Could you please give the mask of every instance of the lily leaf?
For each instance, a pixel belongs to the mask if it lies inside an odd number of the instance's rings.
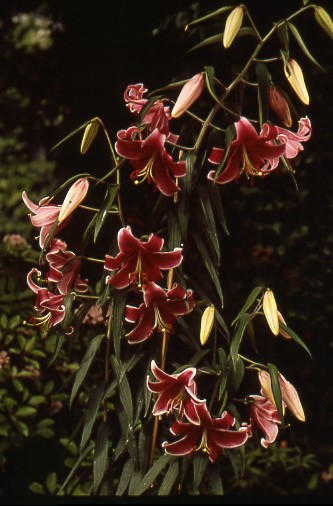
[[[96,216],[94,232],[94,243],[95,243],[102,226],[105,220],[117,194],[118,189],[118,185],[110,185],[107,190],[104,200],[100,209]]]
[[[258,95],[259,115],[259,119],[260,127],[262,127],[263,123],[267,122],[268,118],[269,102],[269,94],[271,77],[267,67],[264,63],[260,62],[256,64],[256,70],[258,86]]]
[[[179,466],[178,461],[176,458],[175,460],[171,462],[163,480],[158,492],[158,495],[165,496],[170,494],[179,474]]]
[[[299,46],[302,51],[309,60],[319,68],[322,72],[326,72],[324,68],[320,65],[310,52],[307,47],[299,31],[296,26],[292,23],[288,21],[288,25],[290,29],[290,30]]]
[[[186,25],[186,30],[190,27],[200,23],[207,20],[211,19],[233,8],[233,6],[224,6],[202,17],[196,19],[192,21]]]
[[[278,378],[279,372],[276,366],[273,364],[268,363],[267,366],[270,375],[271,381],[271,386],[274,399],[277,410],[282,424],[283,425],[284,420],[282,400],[282,396],[279,382]]]
[[[201,238],[197,233],[193,232],[193,236],[200,254],[210,276],[215,286],[217,292],[219,296],[221,305],[223,308],[223,296],[219,279],[215,268],[206,248]]]
[[[96,493],[105,475],[108,465],[108,445],[109,425],[107,422],[103,422],[98,428],[97,432],[96,443],[94,454],[93,477],[93,491]]]

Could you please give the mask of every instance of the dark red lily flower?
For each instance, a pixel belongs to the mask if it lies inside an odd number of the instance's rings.
[[[72,251],[68,251],[66,243],[58,239],[53,239],[51,242],[50,249],[46,255],[46,259],[49,263],[50,269],[48,276],[48,281],[55,282],[60,293],[64,295],[73,287],[78,292],[86,292],[88,288],[88,280],[83,280],[80,276],[81,262]]]
[[[225,168],[216,179],[215,183],[224,184],[236,179],[243,173],[248,177],[267,175],[278,166],[279,158],[286,152],[286,146],[284,142],[279,145],[275,145],[272,141],[277,139],[279,132],[278,127],[264,124],[262,129],[259,135],[254,127],[245,117],[241,117],[239,121],[235,123],[236,133],[237,135],[235,140],[231,142],[230,150]],[[218,148],[213,148],[209,158],[210,162],[217,165],[222,161],[225,150]],[[215,171],[210,171],[207,179],[214,180]]]
[[[142,124],[146,124],[150,125],[150,131],[157,129],[168,137],[169,134],[169,130],[170,110],[168,106],[164,106],[163,102],[159,100],[156,100],[149,109],[142,120]],[[124,95],[124,99],[127,103],[126,105],[132,113],[138,115],[146,104],[148,100],[143,98],[143,95],[148,91],[141,83],[134,85],[129,85],[126,89]]]
[[[42,249],[50,233],[52,228],[58,219],[59,214],[62,207],[61,205],[47,205],[48,200],[49,202],[49,197],[46,197],[41,200],[38,205],[32,202],[28,197],[25,191],[22,194],[22,198],[27,208],[34,213],[34,216],[30,216],[31,221],[32,225],[38,228],[40,227],[41,229],[39,237],[39,244]],[[69,216],[57,226],[53,233],[53,237],[55,235],[69,223],[71,216]]]
[[[38,326],[46,326],[49,328],[58,324],[64,319],[65,314],[64,295],[60,294],[54,294],[49,292],[47,288],[38,286],[32,279],[32,276],[35,272],[39,278],[42,274],[35,267],[27,274],[27,283],[29,287],[36,294],[35,309],[43,316],[35,318],[32,318],[32,324]]]
[[[212,418],[208,410],[205,402],[196,405],[196,409],[199,416],[200,424],[186,423],[176,420],[173,424],[170,430],[173,435],[177,436],[182,435],[181,439],[173,443],[163,442],[162,446],[167,454],[178,456],[190,455],[200,450],[208,454],[211,462],[215,462],[217,458],[221,455],[224,449],[229,449],[241,446],[246,442],[250,434],[248,427],[242,427],[238,430],[229,430],[235,424],[235,418],[231,416],[228,412],[224,411],[221,418]]]
[[[184,414],[192,424],[199,424],[200,422],[196,409],[196,403],[204,402],[196,397],[197,389],[194,380],[196,373],[196,369],[192,367],[186,369],[180,373],[169,375],[157,366],[153,359],[151,365],[152,373],[159,382],[152,382],[147,376],[147,387],[152,392],[158,394],[158,398],[153,409],[153,415],[158,416],[166,413],[168,414],[178,407],[180,418]]]
[[[126,337],[130,344],[134,344],[142,342],[149,338],[155,329],[161,332],[172,332],[172,326],[179,315],[183,315],[189,313],[194,308],[194,302],[192,290],[185,291],[180,285],[174,284],[173,288],[166,292],[159,286],[152,282],[147,284],[143,285],[143,291],[144,303],[138,307],[126,306],[126,321],[133,323],[137,323],[137,325]]]
[[[269,445],[274,442],[278,434],[278,424],[282,424],[276,408],[268,398],[256,395],[249,396],[250,402],[251,426],[255,426],[258,427],[265,437],[260,439],[262,446],[267,449]]]
[[[135,170],[131,173],[131,178],[136,185],[147,180],[148,183],[153,182],[155,186],[166,196],[171,196],[179,190],[172,177],[184,177],[186,173],[185,162],[174,162],[164,147],[166,136],[156,129],[144,140],[142,140],[141,133],[137,127],[133,126],[126,130],[119,131],[117,135],[118,139],[115,145],[116,150],[119,155],[128,159]]]
[[[132,235],[131,228],[128,226],[119,230],[118,235],[118,245],[120,251],[116,257],[105,255],[105,269],[112,271],[118,270],[118,272],[112,276],[107,276],[106,282],[120,289],[125,287],[132,283],[138,283],[140,288],[143,283],[159,281],[162,277],[161,270],[171,269],[179,266],[182,260],[182,248],[176,248],[171,252],[161,252],[165,240],[151,233],[147,241],[141,241]]]

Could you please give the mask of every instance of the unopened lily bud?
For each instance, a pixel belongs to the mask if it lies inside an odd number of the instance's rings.
[[[171,113],[171,118],[177,118],[181,116],[200,96],[203,90],[205,81],[203,73],[199,73],[191,78],[183,87],[178,97]]]
[[[215,310],[214,305],[210,305],[212,306],[207,307],[204,312],[201,319],[200,337],[200,341],[201,345],[205,345],[208,339],[213,327],[215,314]]]
[[[282,374],[279,374],[278,378],[281,390],[282,399],[291,412],[295,417],[301,421],[305,421],[305,416],[302,405],[299,398],[298,394],[294,386],[283,377]]]
[[[232,11],[229,15],[226,21],[225,28],[223,35],[223,46],[226,48],[230,47],[233,41],[240,29],[242,24],[244,11],[242,6],[239,6],[232,10]]]
[[[65,198],[60,210],[58,218],[59,223],[66,219],[79,205],[84,199],[88,191],[89,187],[89,182],[87,178],[80,178],[71,186]]]
[[[304,104],[309,105],[309,97],[307,89],[304,80],[303,73],[300,66],[298,64],[294,59],[289,59],[285,69],[285,74],[290,84],[299,98]]]
[[[292,126],[292,120],[288,103],[284,97],[281,91],[275,86],[271,85],[269,92],[269,104],[271,108],[280,120],[282,124],[288,128]]]
[[[267,289],[264,295],[263,300],[263,310],[268,324],[271,330],[274,335],[279,335],[279,327],[278,312],[276,303],[273,292],[269,289]]]
[[[83,136],[81,144],[80,152],[81,154],[85,154],[87,152],[95,138],[99,130],[100,125],[98,120],[92,120],[86,127]]]
[[[326,10],[320,6],[316,6],[314,10],[314,12],[315,18],[318,23],[331,38],[333,39],[333,23],[332,19]]]

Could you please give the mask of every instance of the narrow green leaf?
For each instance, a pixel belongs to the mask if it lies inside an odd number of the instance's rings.
[[[83,124],[76,129],[71,132],[65,137],[61,140],[54,146],[50,149],[50,152],[61,146],[61,145],[74,136],[82,130],[90,123],[93,121],[91,120],[89,120]]]
[[[218,267],[220,263],[220,247],[216,227],[214,215],[211,204],[210,200],[210,196],[207,188],[201,185],[197,185],[196,188],[198,192],[200,198],[199,198],[202,210],[204,214],[207,225],[208,234],[211,239],[211,242],[216,254],[218,262]]]
[[[35,415],[37,412],[36,408],[27,406],[26,406],[18,409],[15,413],[16,416],[21,417],[29,417]]]
[[[148,93],[148,95],[149,97],[155,95],[156,95],[156,93],[163,91],[167,91],[172,90],[176,88],[180,88],[180,87],[185,85],[188,81],[188,79],[170,83],[169,84],[159,88],[155,89]]]
[[[57,331],[57,335],[56,344],[51,358],[48,364],[48,368],[49,367],[54,363],[58,356],[62,348],[62,346],[65,340],[65,334],[62,332]]]
[[[86,228],[82,238],[79,250],[83,254],[93,234],[94,229],[97,218],[97,214],[95,214],[91,220]]]
[[[170,251],[177,247],[180,247],[181,243],[181,233],[179,221],[178,216],[177,206],[174,205],[169,208],[168,223],[168,247]]]
[[[244,376],[245,368],[243,361],[240,357],[237,357],[234,367],[233,380],[232,384],[233,390],[233,396],[236,395],[242,382]]]
[[[210,201],[213,208],[215,212],[215,214],[221,226],[227,235],[229,235],[228,227],[227,227],[223,206],[222,201],[221,194],[217,185],[215,184],[208,184],[207,187],[210,197]]]
[[[120,394],[120,399],[125,411],[128,418],[128,422],[133,425],[133,404],[131,391],[129,383],[127,378],[125,374],[121,374],[122,372],[122,364],[119,358],[114,355],[111,358],[111,365],[118,382]]]
[[[80,449],[82,450],[88,441],[90,437],[92,430],[99,412],[99,408],[103,397],[105,388],[104,384],[100,384],[100,385],[94,388],[89,395],[89,399],[81,438]]]
[[[211,66],[207,66],[205,67],[205,71],[206,85],[208,90],[213,99],[222,107],[223,107],[223,105],[220,99],[217,94],[215,89],[214,76],[215,72],[213,67]]]
[[[178,215],[178,221],[181,233],[182,238],[185,242],[187,239],[188,224],[189,216],[189,195],[187,189],[186,189],[183,181],[180,181],[179,186],[181,191],[179,192],[178,197],[177,207]]]
[[[204,475],[208,461],[208,460],[207,456],[201,453],[198,453],[194,455],[192,460],[193,464],[193,492],[196,492],[200,485]]]
[[[312,358],[312,355],[309,349],[299,336],[291,329],[286,325],[279,321],[279,325],[281,328],[283,330],[298,344],[309,354],[310,358]]]
[[[271,76],[265,63],[259,62],[256,65],[256,71],[258,86],[258,95],[259,117],[259,121],[260,129],[264,123],[266,123],[268,119],[269,103],[269,96]]]
[[[164,454],[156,461],[155,461],[153,465],[143,478],[142,481],[138,487],[136,495],[140,495],[148,489],[154,482],[158,475],[162,472],[164,468],[174,457]]]
[[[165,496],[169,495],[172,493],[172,489],[176,481],[179,474],[179,467],[178,460],[174,459],[170,464],[168,469],[165,475],[161,485],[158,492],[158,495]]]
[[[209,37],[203,40],[194,46],[190,48],[187,52],[188,53],[209,45],[218,43],[222,45],[223,36],[223,32]]]
[[[128,495],[131,496],[135,496],[140,495],[138,492],[140,485],[142,481],[142,474],[139,472],[134,472],[131,477],[131,482],[130,480]]]
[[[57,495],[61,495],[73,476],[76,472],[82,463],[95,446],[95,443],[93,443],[87,447],[82,453],[71,469],[71,470],[62,486]]]
[[[296,26],[292,23],[288,21],[288,25],[294,37],[300,48],[307,58],[314,64],[323,72],[325,72],[325,70],[317,61],[310,52],[307,47],[299,31]]]
[[[109,426],[107,422],[103,422],[98,428],[97,433],[95,450],[94,451],[93,479],[93,491],[96,493],[102,481],[107,469],[108,463],[108,444]]]
[[[280,386],[278,378],[279,372],[276,366],[273,364],[268,363],[267,366],[270,375],[271,381],[271,385],[275,403],[282,424],[283,424],[284,418],[283,414],[282,397]]]
[[[232,360],[235,366],[237,360],[239,349],[241,344],[245,329],[249,321],[250,317],[251,316],[245,313],[240,316],[240,317],[237,321],[236,325],[236,329],[233,336],[231,341],[230,352]]]
[[[215,464],[214,466],[210,466],[208,471],[207,474],[209,480],[210,486],[210,493],[213,495],[222,495],[224,494],[223,485],[221,477],[221,473],[219,469]]]
[[[218,166],[214,175],[214,182],[223,169],[228,158],[231,145],[231,144],[234,139],[236,135],[236,130],[234,124],[232,124],[227,127],[225,134],[225,149],[222,160]]]
[[[108,215],[108,212],[113,204],[115,198],[117,194],[119,186],[117,185],[109,185],[102,204],[99,211],[96,215],[95,225],[94,232],[94,237],[93,241],[96,243],[97,238],[102,226],[104,223]]]
[[[237,320],[245,313],[250,309],[252,305],[256,300],[259,295],[265,288],[263,287],[255,287],[251,292],[236,318],[235,319],[232,323],[233,326]]]
[[[70,405],[71,405],[81,385],[85,378],[88,371],[99,348],[104,335],[101,334],[94,337],[89,344],[76,375],[70,399]]]
[[[192,21],[187,25],[186,29],[187,29],[192,26],[193,26],[202,22],[213,18],[233,8],[233,6],[224,6],[202,17],[196,19]]]
[[[277,32],[280,42],[282,50],[285,51],[289,52],[289,38],[288,23],[284,22],[285,23],[279,23],[277,26]]]
[[[192,182],[195,165],[196,161],[196,157],[197,155],[195,151],[188,151],[186,154],[185,162],[186,172],[186,176],[183,178],[186,190],[190,193],[192,189]]]
[[[119,357],[120,355],[121,341],[125,309],[126,305],[126,301],[127,293],[122,291],[117,291],[114,296],[113,308],[112,331],[112,335],[114,348],[116,356]]]
[[[218,348],[218,357],[221,374],[220,377],[220,381],[218,399],[220,401],[222,397],[223,393],[224,394],[227,383],[228,374],[227,359],[225,351],[221,348]]]
[[[219,279],[215,268],[206,248],[200,236],[194,231],[192,234],[202,259],[213,282],[220,299],[221,306],[223,307],[223,296]]]
[[[139,127],[142,123],[146,115],[149,110],[154,104],[157,100],[161,100],[163,97],[163,95],[158,95],[152,96],[150,95],[147,101],[142,109],[139,114],[137,122],[136,122]]]
[[[229,458],[231,463],[234,474],[237,481],[239,480],[240,476],[239,467],[239,463],[237,457],[237,453],[233,450],[225,450],[225,452]]]
[[[116,496],[122,496],[125,492],[129,484],[131,478],[134,472],[134,468],[133,463],[131,459],[128,459],[124,465],[122,473],[120,478],[119,481],[116,493]]]

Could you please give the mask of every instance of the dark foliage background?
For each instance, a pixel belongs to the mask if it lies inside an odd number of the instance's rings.
[[[268,346],[267,354],[276,354],[276,364],[289,372],[288,379],[298,387],[307,417],[307,422],[283,433],[283,445],[292,448],[298,445],[304,453],[314,453],[319,464],[312,474],[314,490],[327,492],[333,479],[333,415],[332,404],[333,362],[332,314],[333,308],[332,256],[333,252],[333,183],[332,166],[333,156],[331,119],[333,112],[332,92],[332,41],[319,30],[313,29],[313,20],[303,19],[302,32],[313,53],[327,70],[327,74],[322,74],[305,61],[304,65],[311,100],[310,107],[299,112],[310,116],[313,126],[313,137],[298,160],[297,171],[298,192],[288,175],[275,175],[248,187],[245,183],[227,185],[221,188],[230,235],[222,238],[222,275],[225,298],[225,317],[229,322],[252,288],[257,285],[270,286],[276,295],[279,307],[288,323],[305,341],[313,353],[313,361],[281,339],[261,343],[262,351]],[[191,76],[208,64],[224,67],[232,64],[237,45],[229,52],[211,51],[185,54],[187,49],[199,40],[189,40],[179,26],[187,16],[219,7],[226,3],[218,0],[154,2],[67,1],[55,0],[49,2],[6,0],[0,2],[0,16],[3,28],[11,17],[20,11],[51,15],[54,21],[62,24],[65,29],[54,32],[54,44],[45,60],[26,61],[30,57],[17,52],[7,56],[5,40],[0,51],[8,73],[0,78],[3,86],[11,80],[37,103],[42,92],[50,97],[50,108],[42,109],[48,117],[56,118],[56,110],[61,107],[62,120],[43,128],[39,118],[36,125],[36,107],[16,111],[11,117],[11,129],[17,124],[23,128],[21,135],[26,143],[25,155],[36,158],[36,151],[44,149],[45,178],[42,182],[55,185],[78,172],[93,171],[97,174],[106,171],[108,156],[104,144],[97,142],[91,154],[82,159],[79,154],[80,137],[49,154],[49,149],[70,131],[94,116],[101,117],[112,134],[129,123],[130,119],[121,97],[128,84],[142,82],[150,91],[163,85],[173,77],[181,79]],[[62,458],[62,452],[54,442],[49,446],[32,440],[21,447],[8,450],[5,470],[0,479],[0,486],[6,494],[25,492],[31,481],[44,481],[41,477],[54,470]],[[246,2],[259,28],[268,28],[271,21],[289,13],[302,2],[253,0]],[[1,206],[8,214],[1,236],[19,231],[32,243],[32,232],[23,206],[18,199],[8,210],[3,203],[10,188],[1,185]],[[305,477],[293,470],[294,479],[275,472],[273,482],[260,482],[270,492],[289,493],[300,488]],[[140,208],[134,206],[130,189],[127,200],[128,224],[144,224],[149,208],[149,191],[144,193]],[[8,160],[0,160],[2,179],[10,178]],[[259,486],[254,477],[245,479],[243,486],[255,491]],[[67,412],[56,419],[61,433],[67,422]],[[28,184],[33,196],[41,196],[33,178]],[[24,64],[30,70],[33,62],[35,75],[25,75]],[[330,2],[320,1],[320,5],[330,10]],[[18,195],[19,183],[11,182]],[[1,107],[5,106],[2,96]]]

